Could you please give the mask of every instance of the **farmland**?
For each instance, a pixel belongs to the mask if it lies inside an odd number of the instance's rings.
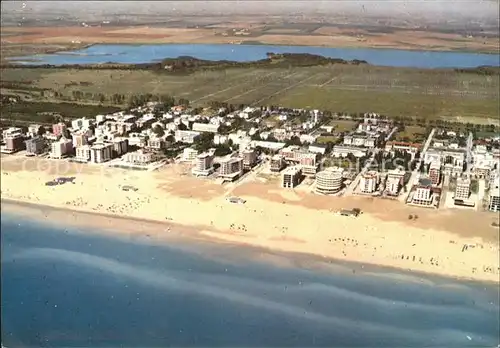
[[[425,70],[405,68],[393,68],[363,65],[358,66],[333,64],[325,66],[278,68],[235,68],[223,70],[203,70],[184,75],[179,75],[148,70],[40,68],[7,68],[2,71],[2,94],[18,94],[33,102],[67,102],[83,104],[93,104],[97,102],[81,98],[75,100],[73,91],[78,91],[84,94],[99,93],[103,95],[102,104],[112,106],[126,106],[126,102],[131,95],[149,93],[157,95],[166,94],[190,100],[193,105],[204,105],[211,101],[217,101],[235,104],[268,105],[280,105],[299,108],[313,108],[338,112],[376,112],[390,116],[448,119],[473,122],[495,123],[498,118],[500,82],[498,74],[485,75],[447,70]],[[125,101],[119,105],[112,104],[110,96],[116,93],[125,95]],[[41,94],[40,90],[47,90],[53,92]],[[57,91],[57,98],[52,95]]]

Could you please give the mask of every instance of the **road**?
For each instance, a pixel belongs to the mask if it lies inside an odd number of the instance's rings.
[[[410,179],[407,184],[407,194],[405,195],[399,195],[402,199],[404,196],[404,200],[405,202],[407,198],[410,193],[412,185],[416,180],[418,176],[419,172],[419,169],[424,160],[425,154],[429,147],[431,143],[433,136],[435,132],[435,129],[432,129],[423,147],[420,155],[420,159],[411,175]]]
[[[467,164],[466,169],[466,173],[469,174],[471,174],[470,173],[472,166],[473,159],[472,154],[473,140],[473,136],[472,132],[469,132],[466,148],[466,159],[465,159]]]
[[[399,128],[395,127],[394,127],[389,134],[385,137],[385,141],[387,142],[397,130]]]

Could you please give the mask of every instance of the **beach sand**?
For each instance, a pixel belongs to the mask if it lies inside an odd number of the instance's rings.
[[[241,245],[247,245],[281,251],[302,253],[364,264],[390,267],[445,276],[495,282],[499,283],[499,264],[498,229],[490,225],[499,218],[494,214],[448,210],[442,211],[412,208],[395,201],[360,197],[327,197],[314,195],[303,190],[292,191],[281,189],[276,181],[269,179],[265,182],[254,177],[239,185],[230,184],[222,186],[209,179],[198,179],[190,176],[188,166],[171,165],[153,172],[133,171],[88,164],[75,164],[61,161],[13,156],[2,156],[1,195],[4,199],[97,214],[108,214],[98,218],[58,211],[18,207],[2,202],[2,211],[27,210],[50,223],[94,226],[130,237],[146,237],[159,240],[183,235]],[[340,216],[335,213],[338,209],[360,207],[364,213],[357,218]],[[57,177],[75,177],[74,183],[46,187],[45,182],[53,180]],[[246,204],[231,204],[226,199],[226,195],[236,195],[247,200]],[[126,218],[160,221],[162,228],[148,226],[140,221]],[[138,191],[122,191],[122,185],[133,185]],[[408,214],[418,214],[418,220],[408,220]],[[124,217],[117,220],[109,216]]]

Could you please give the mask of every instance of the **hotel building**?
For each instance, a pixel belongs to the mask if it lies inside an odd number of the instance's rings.
[[[42,153],[45,147],[45,140],[41,137],[40,136],[36,136],[35,138],[29,139],[25,141],[27,154],[33,155],[37,155]]]
[[[496,212],[500,212],[500,190],[499,186],[494,188],[490,189],[489,199],[489,203],[488,207],[490,211]]]
[[[72,136],[72,142],[74,147],[78,147],[89,144],[88,143],[88,138],[87,134],[82,132],[77,132],[79,133],[73,133]]]
[[[430,164],[429,173],[429,178],[431,181],[432,185],[436,186],[439,185],[441,178],[441,166],[440,162],[433,162]]]
[[[470,194],[470,190],[471,180],[468,178],[458,178],[457,180],[454,199],[457,200],[465,200],[469,199]]]
[[[136,150],[138,151],[126,153],[123,157],[123,161],[124,161],[131,164],[142,165],[148,164],[155,161],[157,157],[156,156],[155,154],[149,152],[145,152],[142,150]]]
[[[213,124],[197,123],[193,123],[192,128],[193,131],[198,132],[204,132],[217,133],[219,128],[219,125]]]
[[[432,193],[432,184],[430,180],[430,179],[425,178],[420,179],[420,180],[412,199],[412,203],[418,205],[427,206],[431,205],[433,200]]]
[[[197,156],[193,163],[194,165],[192,169],[192,174],[196,176],[207,176],[213,173],[214,168],[213,167],[213,154],[209,153],[202,153]]]
[[[233,180],[240,176],[243,172],[243,159],[239,157],[230,157],[224,159],[220,161],[219,177],[223,177],[224,178]]]
[[[89,145],[83,145],[78,147],[75,149],[76,157],[75,155],[75,160],[79,162],[88,162],[90,161],[91,151],[91,146]]]
[[[298,166],[294,166],[292,167],[286,168],[284,172],[282,174],[282,187],[285,188],[293,188],[297,186],[300,182],[302,175],[302,169]]]
[[[283,156],[279,155],[274,155],[270,160],[270,171],[273,172],[279,172],[283,169],[284,169],[286,165],[284,160]]]
[[[90,147],[90,162],[95,163],[102,163],[111,160],[114,146],[112,143],[97,143],[99,144],[95,144]]]
[[[343,177],[343,168],[335,167],[330,167],[316,174],[316,183],[315,192],[322,194],[332,194],[336,193],[340,191],[342,187]]]
[[[405,172],[399,169],[396,169],[388,171],[385,190],[388,195],[397,196],[399,193],[401,187],[402,187],[404,183],[404,178]]]
[[[52,158],[59,159],[64,157],[71,153],[71,152],[73,148],[72,141],[63,137],[56,141],[51,144],[51,150],[50,157]]]
[[[57,136],[62,136],[66,130],[67,128],[65,124],[61,122],[60,123],[54,124],[53,123],[52,130],[53,134]]]
[[[375,192],[379,181],[379,176],[378,172],[374,171],[368,171],[361,176],[360,185],[360,191],[364,193],[371,193]]]
[[[128,149],[128,138],[118,137],[117,137],[112,140],[113,148],[112,158],[113,157],[117,157],[121,156],[126,153],[127,153]]]
[[[257,162],[257,154],[255,150],[253,149],[245,149],[241,151],[241,155],[243,159],[243,168],[249,170],[253,167],[254,167]]]
[[[192,148],[185,148],[183,151],[183,156],[182,154],[181,160],[187,162],[192,162],[196,159],[198,155],[198,151]]]
[[[15,133],[9,133],[4,137],[5,143],[5,151],[8,153],[13,153],[24,149],[25,145],[24,138],[21,134]]]
[[[177,130],[174,135],[176,142],[180,142],[187,143],[191,144],[195,142],[198,137],[200,136],[200,132],[184,130]]]

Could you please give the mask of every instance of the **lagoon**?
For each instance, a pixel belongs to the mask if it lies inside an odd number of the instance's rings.
[[[381,269],[352,273],[347,263],[316,268],[301,266],[299,256],[267,252],[259,249],[238,247],[197,240],[157,245],[146,241],[113,238],[74,227],[64,229],[2,213],[1,225],[2,307],[2,343],[8,347],[33,346],[68,347],[97,347],[125,346],[160,347],[173,346],[204,347],[266,346],[357,347],[495,347],[498,343],[498,290],[497,286],[433,277],[414,277],[408,274]],[[286,264],[262,260],[263,254],[275,259],[296,259],[296,263]]]
[[[365,48],[337,48],[306,46],[254,45],[234,44],[165,44],[149,45],[97,44],[80,50],[13,58],[13,60],[29,65],[38,65],[47,64],[56,65],[79,64],[98,64],[108,62],[130,64],[157,62],[165,58],[175,58],[181,56],[190,56],[201,59],[210,60],[227,60],[241,62],[255,61],[266,58],[266,53],[307,53],[348,60],[364,60],[373,65],[400,67],[431,68],[466,68],[489,65],[494,66],[500,66],[500,56],[496,54],[451,51],[447,52]]]

